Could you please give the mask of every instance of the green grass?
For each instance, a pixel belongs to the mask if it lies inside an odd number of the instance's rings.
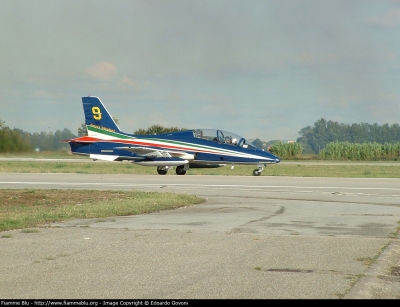
[[[0,189],[0,231],[16,229],[24,229],[24,232],[35,232],[31,228],[50,223],[75,219],[92,218],[102,219],[113,216],[123,216],[134,215],[172,209],[196,204],[204,202],[204,199],[193,195],[169,193],[136,191],[112,191],[84,190],[36,189]]]
[[[400,163],[390,162],[366,165],[362,164],[358,165],[354,165],[341,163],[335,164],[321,164],[305,162],[296,164],[296,162],[288,164],[282,163],[274,165],[268,165],[260,176],[284,176],[307,177],[339,177],[362,178],[400,178]],[[88,159],[77,162],[73,161],[64,162],[56,161],[4,161],[0,160],[0,172],[27,173],[71,173],[94,174],[121,174],[144,175],[158,175],[155,167],[141,166],[126,162],[110,162],[94,161]],[[220,168],[202,169],[189,169],[185,176],[200,175],[247,176],[252,176],[252,172],[255,166],[250,166],[236,165],[233,169],[228,165]],[[173,169],[168,172],[167,176],[171,175],[175,175],[175,170]]]

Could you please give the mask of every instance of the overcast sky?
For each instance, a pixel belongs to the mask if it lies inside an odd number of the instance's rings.
[[[182,0],[34,0],[0,0],[0,118],[7,126],[31,132],[53,132],[67,128],[77,135],[77,129],[84,121],[81,97],[90,95],[99,97],[113,116],[119,120],[121,129],[129,133],[155,125],[184,128],[217,128],[236,133],[250,139],[258,137],[263,140],[296,140],[300,129],[312,125],[321,118],[346,124],[359,123],[395,124],[400,122],[400,0],[395,0]]]

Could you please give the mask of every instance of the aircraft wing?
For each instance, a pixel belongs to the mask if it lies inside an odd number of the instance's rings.
[[[158,150],[153,148],[136,146],[135,147],[129,146],[131,147],[115,147],[115,149],[119,149],[124,150],[135,153],[142,156],[149,157],[161,158],[182,157],[187,157],[189,153],[179,151],[163,150]]]

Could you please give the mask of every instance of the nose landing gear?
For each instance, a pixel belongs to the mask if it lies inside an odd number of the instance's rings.
[[[253,176],[260,176],[262,171],[264,170],[264,165],[258,165],[258,168],[253,170]]]

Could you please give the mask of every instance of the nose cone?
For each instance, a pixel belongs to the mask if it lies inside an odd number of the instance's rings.
[[[276,163],[279,163],[280,161],[279,157],[278,159],[277,157],[275,160]]]

